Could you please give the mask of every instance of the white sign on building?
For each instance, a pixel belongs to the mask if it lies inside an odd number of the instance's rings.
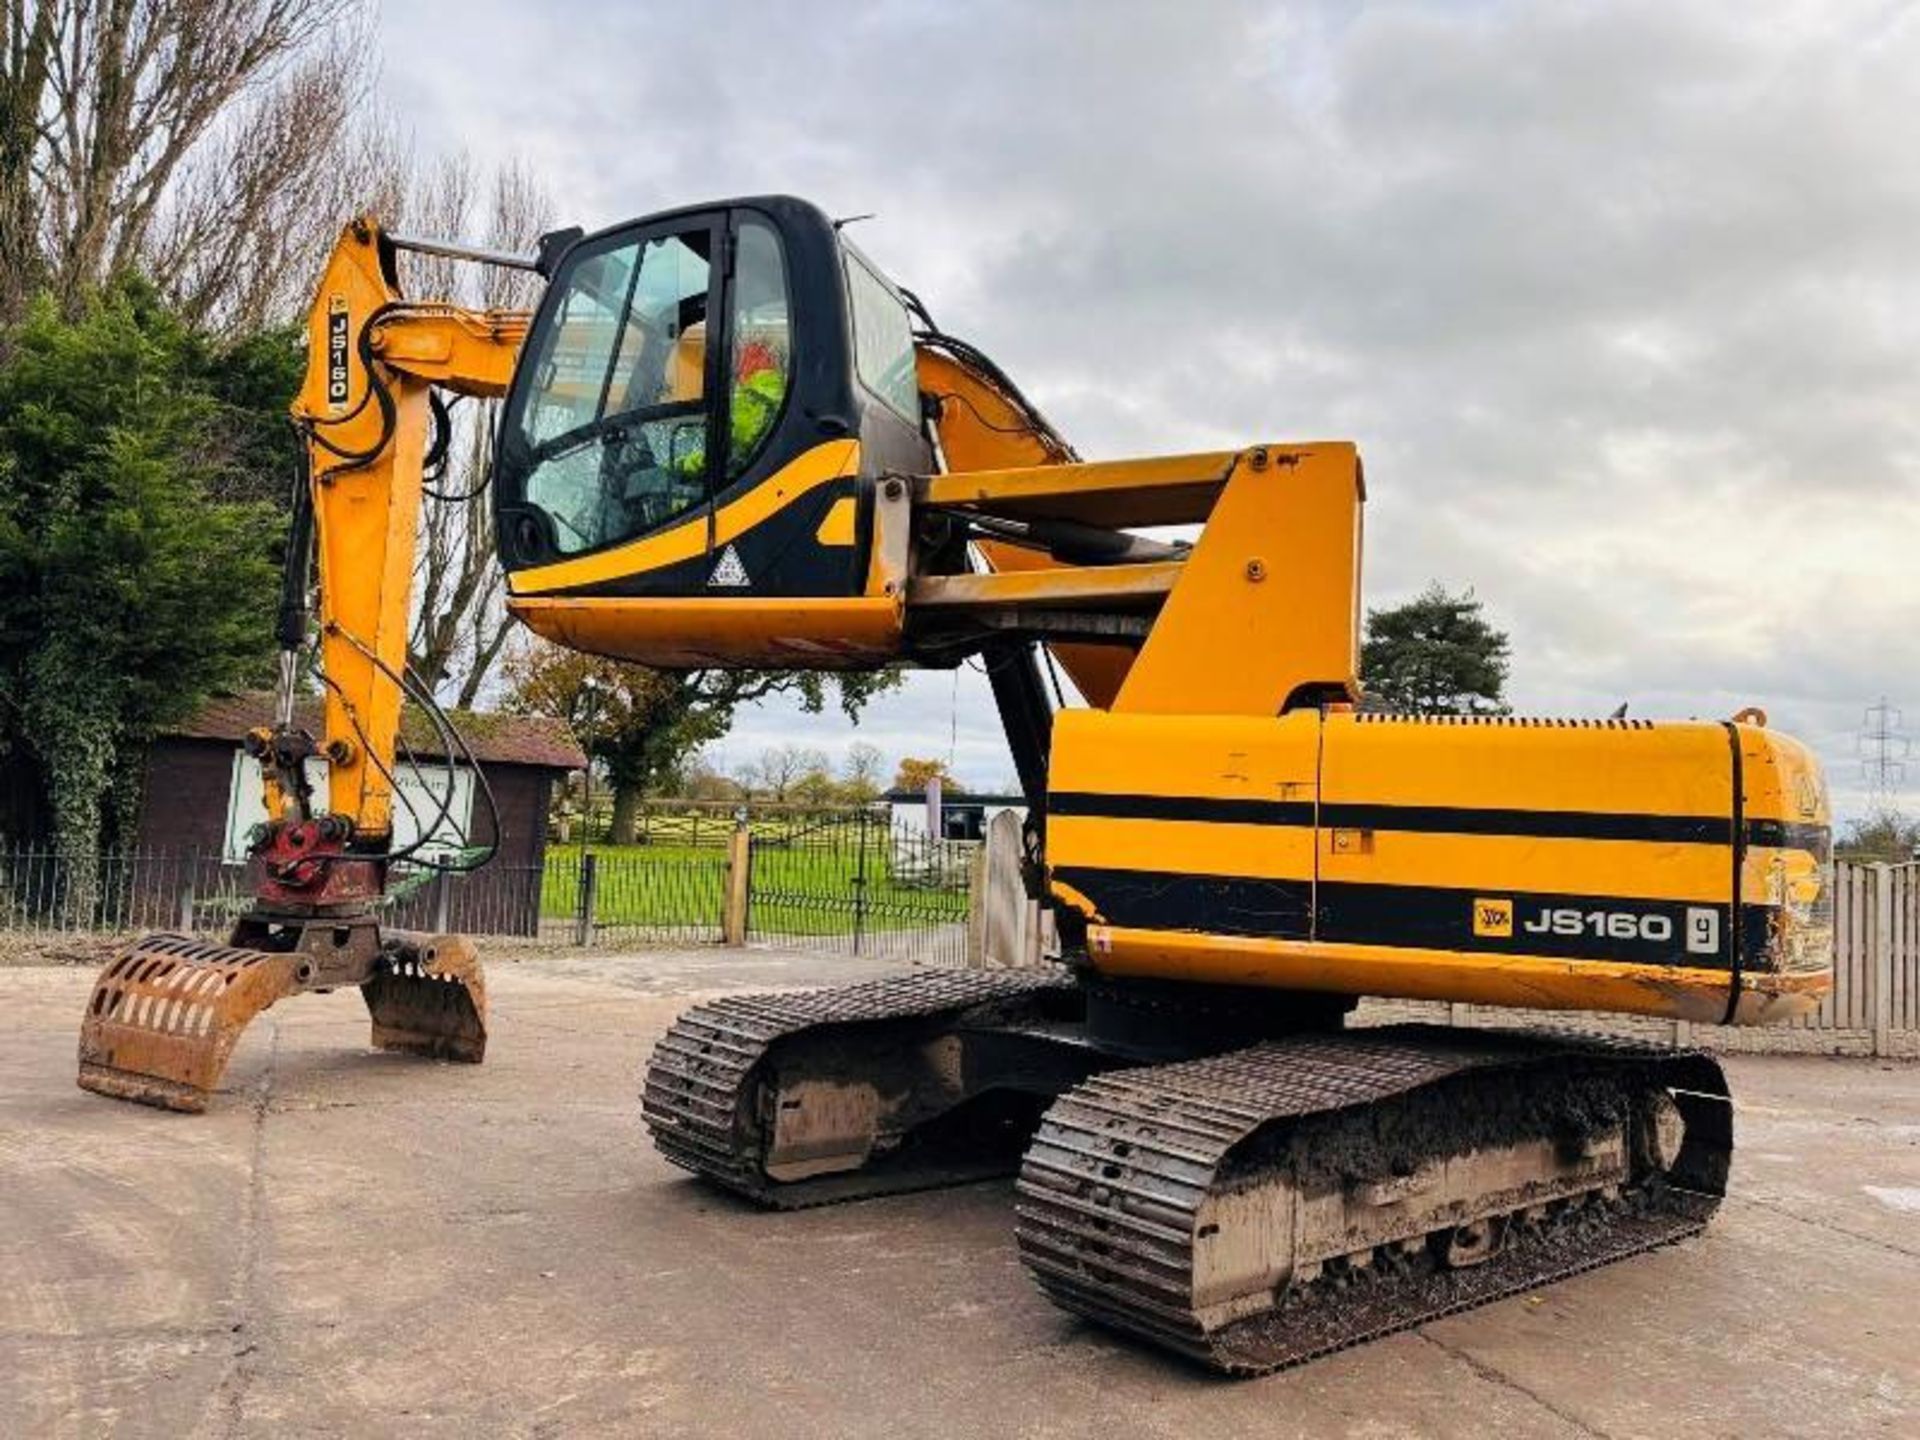
[[[462,765],[452,770],[452,790],[445,817],[441,818],[442,799],[448,794],[449,771],[445,764],[429,763],[417,767],[401,762],[394,769],[398,790],[393,803],[394,850],[411,848],[424,824],[431,830],[421,855],[440,859],[457,852],[470,831],[473,805],[473,771]],[[252,829],[268,820],[260,765],[242,749],[236,749],[230,790],[225,845],[227,861],[238,864],[247,860]],[[307,777],[323,806],[328,776],[326,759],[315,757],[307,761]]]

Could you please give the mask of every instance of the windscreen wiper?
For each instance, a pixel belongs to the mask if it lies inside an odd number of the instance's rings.
[[[531,463],[538,464],[573,453],[613,432],[635,425],[671,418],[679,414],[697,414],[704,409],[704,401],[676,401],[636,407],[601,417],[566,431],[534,447],[531,452]]]

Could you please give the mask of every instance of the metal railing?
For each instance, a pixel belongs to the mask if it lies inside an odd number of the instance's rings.
[[[846,954],[912,958],[937,963],[964,964],[970,892],[977,843],[941,839],[913,826],[893,823],[885,810],[865,809],[788,814],[751,825],[745,925],[747,935]]]
[[[797,945],[901,962],[964,964],[974,844],[933,839],[909,825],[895,825],[884,806],[835,809],[764,807],[663,802],[641,808],[632,844],[549,842],[540,866],[496,862],[462,875],[397,863],[390,876],[386,921],[401,928],[602,947],[650,943],[756,942]],[[0,848],[0,932],[130,932],[163,928],[222,938],[252,897],[251,869],[214,852],[164,851],[118,853],[79,863],[50,850]]]
[[[937,839],[875,807],[834,810],[761,807],[741,818],[736,806],[679,804],[646,806],[633,846],[549,844],[542,866],[494,864],[466,876],[396,866],[388,902],[390,923],[403,928],[600,947],[646,944],[768,943],[818,949],[894,963],[1004,964],[1031,947],[982,942],[993,903],[978,844]],[[1835,990],[1816,1013],[1784,1026],[1738,1029],[1594,1017],[1636,1031],[1667,1025],[1678,1042],[1711,1043],[1717,1048],[1920,1054],[1920,865],[1841,864],[1835,866]],[[81,865],[48,850],[0,848],[0,932],[111,934],[160,929],[223,937],[254,892],[248,869],[217,854],[166,851],[110,854]],[[1440,1006],[1447,1017],[1468,1023],[1528,1023],[1531,1012]],[[1017,884],[1017,867],[1003,864],[1005,884]]]
[[[549,848],[543,875],[539,938],[585,946],[653,942],[678,943],[716,943],[722,939],[728,865],[726,850],[710,846],[700,849],[655,848],[650,850]]]

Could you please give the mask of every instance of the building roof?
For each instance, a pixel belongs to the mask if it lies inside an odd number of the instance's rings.
[[[447,716],[480,763],[529,766],[557,770],[583,769],[587,759],[564,721],[552,718],[449,709]],[[213,699],[183,723],[163,729],[162,735],[238,744],[251,729],[272,723],[276,706],[272,692],[258,691]],[[417,756],[444,760],[446,752],[423,710],[409,704],[403,713],[402,738]],[[319,736],[323,729],[322,705],[319,697],[301,697],[295,704],[295,724]]]

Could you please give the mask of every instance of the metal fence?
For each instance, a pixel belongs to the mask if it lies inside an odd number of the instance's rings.
[[[193,853],[124,853],[101,856],[90,864],[78,864],[52,851],[0,848],[0,930],[57,931],[180,929],[199,931],[221,928],[244,904],[241,867],[227,867],[220,858]]]
[[[541,866],[494,863],[462,875],[399,863],[390,875],[386,920],[397,927],[600,947],[650,943],[718,943],[726,939],[794,945],[905,963],[964,964],[970,887],[978,845],[930,837],[912,825],[895,825],[884,806],[837,809],[664,802],[641,807],[632,844],[550,842]],[[197,852],[138,852],[106,856],[88,866],[49,851],[0,848],[0,931],[113,933],[165,928],[221,937],[249,902],[255,886],[248,866]]]
[[[716,943],[722,940],[729,856],[723,843],[701,846],[664,846],[648,849],[597,847],[584,851],[574,847],[549,849],[542,875],[538,938],[589,947],[649,943]]]
[[[747,935],[841,953],[959,965],[965,963],[967,919],[977,843],[939,839],[913,826],[893,823],[887,810],[862,808],[832,812],[793,812],[770,815],[751,826],[745,924]]]

